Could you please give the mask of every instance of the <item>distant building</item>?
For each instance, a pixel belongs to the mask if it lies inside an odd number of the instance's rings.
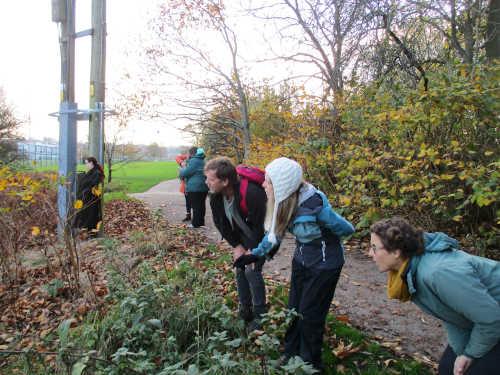
[[[59,155],[59,148],[57,144],[47,143],[42,142],[38,141],[19,141],[17,144],[18,153],[20,158],[24,160],[37,161],[53,161],[57,162]]]

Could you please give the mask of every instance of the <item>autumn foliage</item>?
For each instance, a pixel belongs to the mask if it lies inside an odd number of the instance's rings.
[[[55,186],[57,178],[57,174],[38,174],[18,172],[6,166],[0,168],[0,278],[1,282],[8,285],[22,280],[24,276],[24,270],[21,264],[21,258],[27,249],[36,247],[49,241],[53,241],[57,222],[56,193]]]
[[[425,91],[423,87],[389,90],[378,84],[359,85],[345,101],[337,105],[338,115],[334,115],[331,110],[319,104],[297,107],[293,111],[282,114],[281,118],[287,118],[287,129],[278,135],[254,136],[250,163],[263,166],[273,158],[284,155],[298,159],[304,167],[308,179],[329,194],[333,204],[357,224],[358,229],[367,229],[371,223],[383,217],[402,215],[429,230],[441,230],[468,238],[471,249],[479,250],[481,254],[497,258],[500,219],[498,182],[499,178],[498,125],[495,120],[500,101],[497,84],[500,71],[498,67],[476,68],[471,72],[463,66],[457,66],[455,71],[437,70],[431,77],[429,90]],[[254,115],[255,127],[265,128],[267,124]]]

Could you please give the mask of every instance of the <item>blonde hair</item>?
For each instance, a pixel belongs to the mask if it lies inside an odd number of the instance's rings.
[[[297,208],[299,191],[300,191],[300,186],[299,189],[283,201],[279,203],[278,207],[278,211],[276,217],[275,230],[275,234],[279,237],[283,237],[287,229],[289,224],[293,217]],[[264,224],[265,230],[269,232],[271,228],[274,210],[274,197],[268,197],[266,211],[266,215]]]

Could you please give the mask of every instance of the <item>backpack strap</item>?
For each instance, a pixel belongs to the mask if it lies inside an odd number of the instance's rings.
[[[248,208],[246,199],[248,187],[249,182],[247,178],[241,178],[240,181],[240,190],[239,188],[240,196],[240,207],[242,212],[245,217],[248,215]]]

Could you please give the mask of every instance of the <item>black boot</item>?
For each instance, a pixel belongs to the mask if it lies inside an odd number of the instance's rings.
[[[240,305],[239,308],[239,317],[247,323],[251,322],[252,321],[254,317],[251,306]]]
[[[267,307],[265,306],[253,306],[253,319],[249,322],[248,327],[249,332],[251,332],[257,330],[261,330],[262,328],[261,322],[262,314],[267,313]]]
[[[186,216],[182,221],[182,222],[186,222],[191,221],[191,214],[189,213],[187,213]]]

